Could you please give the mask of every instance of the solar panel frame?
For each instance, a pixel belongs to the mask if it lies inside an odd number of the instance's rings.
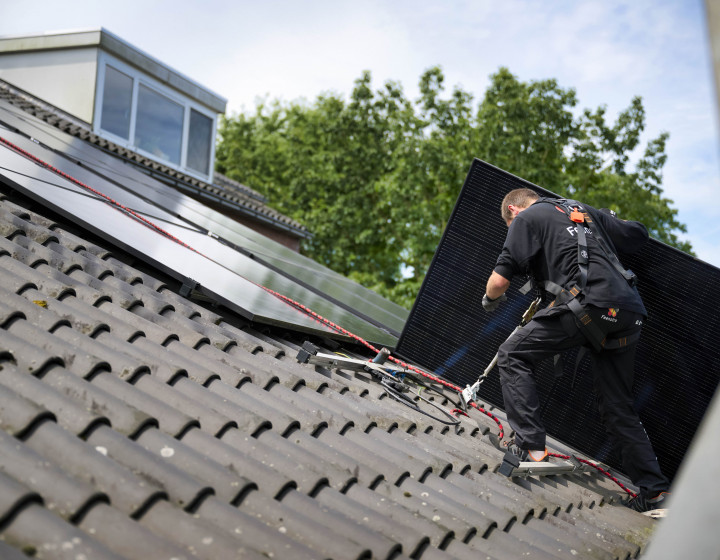
[[[487,281],[503,245],[508,229],[500,217],[501,201],[510,190],[527,186],[543,196],[558,197],[554,193],[477,159],[472,164],[398,344],[395,352],[406,360],[413,361],[459,385],[472,384],[491,361],[501,343],[518,324],[533,295],[520,295],[523,278],[514,278],[507,293],[510,300],[495,314],[484,313],[481,301]],[[639,276],[639,289],[649,313],[637,351],[635,381],[636,407],[666,475],[674,476],[720,381],[720,315],[710,311],[720,308],[720,269],[651,238],[639,253],[623,262]],[[563,378],[555,379],[552,361],[542,363],[535,374],[543,410],[543,420],[550,435],[619,470],[621,460],[603,430],[595,404],[589,360],[585,360],[573,378],[576,350],[566,355]],[[498,376],[495,371],[481,387],[480,399],[502,409],[503,403]]]

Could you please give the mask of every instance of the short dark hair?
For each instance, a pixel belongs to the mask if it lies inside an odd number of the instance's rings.
[[[501,209],[501,215],[504,221],[507,222],[513,218],[513,217],[508,207],[512,205],[522,208],[526,208],[528,207],[538,200],[539,196],[536,192],[528,188],[519,188],[511,191],[504,197]]]

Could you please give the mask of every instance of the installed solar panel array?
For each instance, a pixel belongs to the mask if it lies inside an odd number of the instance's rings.
[[[350,331],[370,341],[393,347],[408,312],[370,291],[181,194],[94,146],[70,136],[0,100],[0,119],[2,136],[19,147],[140,214],[209,258],[202,257],[151,230],[147,226],[110,206],[80,187],[7,148],[0,150],[1,173],[7,182],[34,198],[84,224],[87,228],[180,280],[189,278],[200,283],[205,291],[252,320],[295,327],[302,330],[336,336],[334,331],[264,291],[254,284],[265,286],[297,301]],[[220,237],[220,241],[206,235],[209,231]]]
[[[531,298],[517,292],[524,280],[515,278],[508,293],[509,301],[495,314],[484,313],[481,304],[485,284],[504,242],[507,229],[499,215],[503,196],[513,188],[530,187],[546,197],[554,194],[479,160],[475,160],[468,175],[435,256],[398,344],[397,354],[439,373],[458,385],[472,384],[493,358],[499,346],[518,323]],[[640,277],[639,289],[649,314],[638,349],[635,381],[636,405],[665,473],[670,476],[674,475],[720,380],[720,270],[652,239],[640,253],[624,263]],[[584,362],[574,378],[574,355],[566,356],[564,376],[556,380],[551,362],[542,364],[537,376],[544,421],[549,433],[591,456],[619,469],[620,461],[603,430],[595,405],[588,361]],[[494,405],[503,405],[496,371],[481,387],[480,398]]]

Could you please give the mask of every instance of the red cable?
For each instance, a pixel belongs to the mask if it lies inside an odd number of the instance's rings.
[[[204,255],[168,232],[142,216],[102,193],[58,169],[2,137],[0,137],[0,142],[40,165],[100,197],[109,203],[121,209],[157,232],[186,248],[200,255]],[[339,332],[359,342],[377,354],[380,351],[364,339],[354,334],[292,299],[260,284],[254,283],[259,287],[334,329]],[[389,360],[409,370],[417,373],[458,393],[462,392],[461,388],[453,384],[421,370],[390,355]],[[630,495],[636,497],[634,493],[610,473],[592,462],[578,457],[577,460],[594,468],[609,478]],[[501,422],[497,417],[472,401],[469,405],[494,420],[500,430],[498,436],[501,440],[504,436],[504,428]],[[571,456],[553,453],[548,453],[549,456],[569,460]],[[452,412],[457,415],[459,413],[468,416],[464,411],[455,408]]]

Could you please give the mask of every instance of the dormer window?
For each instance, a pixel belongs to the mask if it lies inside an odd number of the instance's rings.
[[[100,62],[97,98],[101,103],[96,108],[96,132],[111,140],[184,172],[206,179],[209,178],[214,151],[215,114],[191,99],[182,95],[147,75],[103,52]]]

